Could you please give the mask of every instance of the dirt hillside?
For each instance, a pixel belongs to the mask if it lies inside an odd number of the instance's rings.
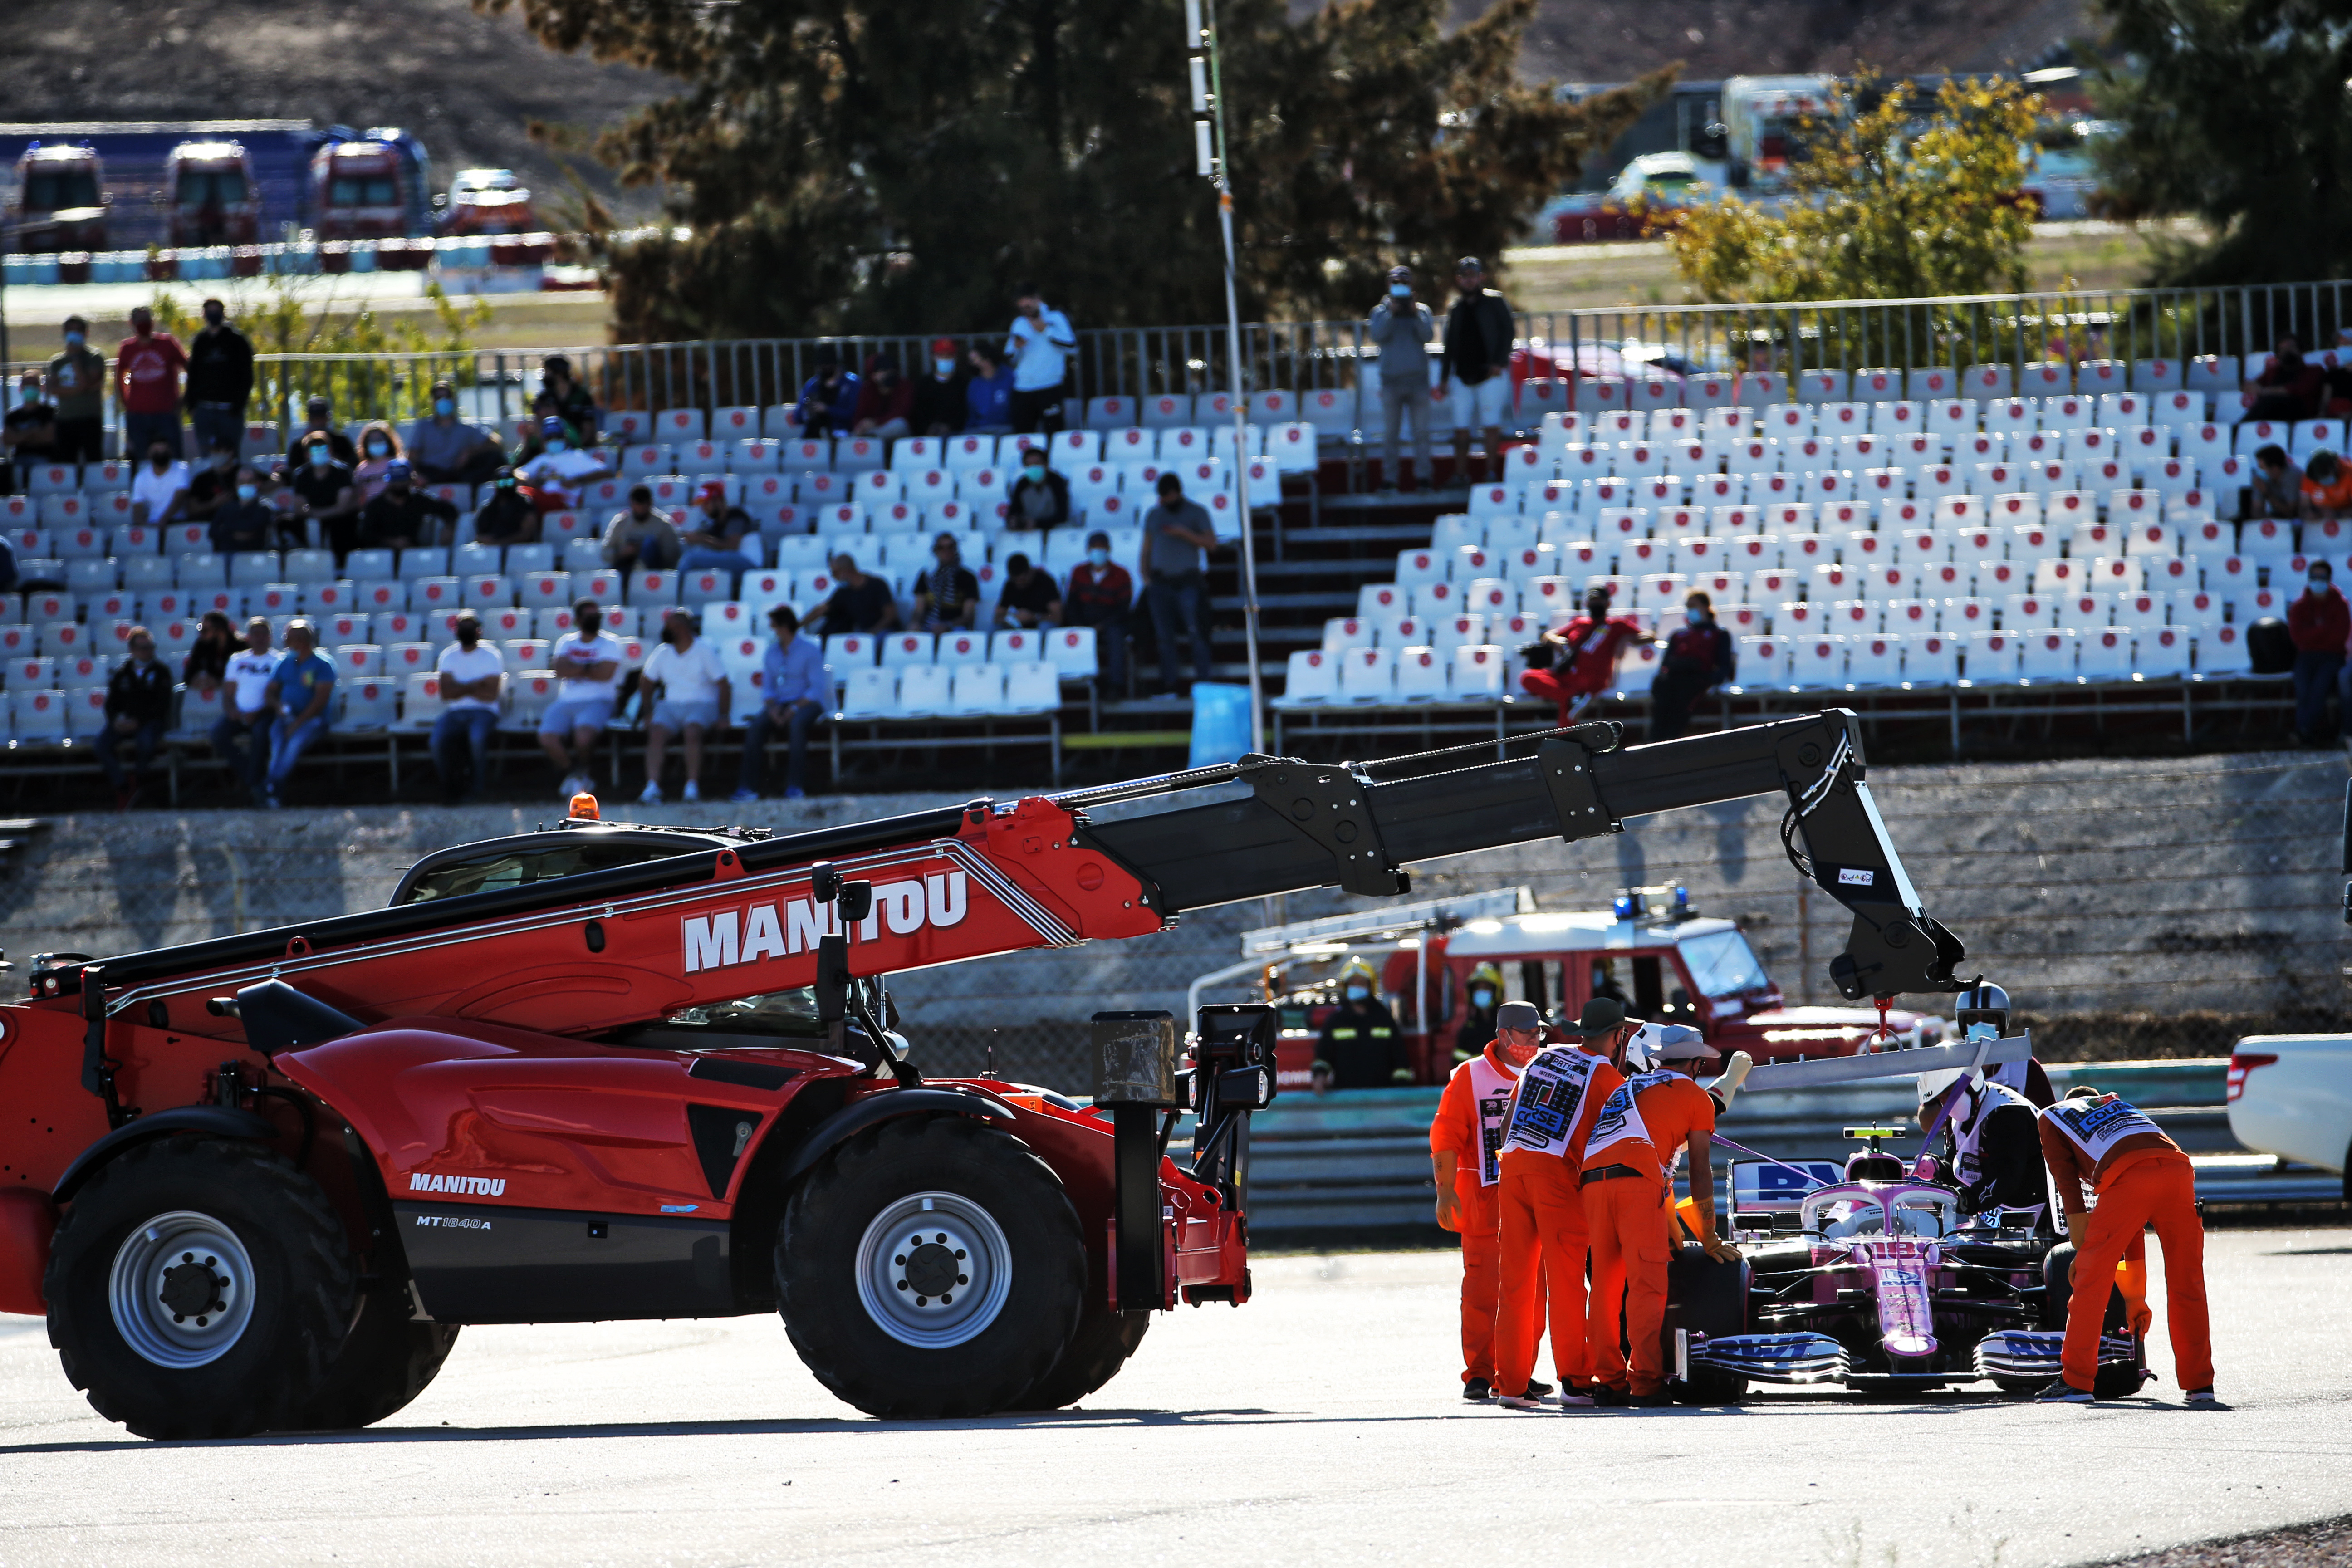
[[[1529,31],[1523,69],[1531,78],[1591,82],[1622,81],[1680,58],[1687,79],[1717,79],[1729,76],[1850,71],[1864,64],[1891,75],[2030,67],[2051,46],[2088,34],[2085,0],[1546,0]],[[1457,0],[1456,17],[1476,15],[1485,0]]]

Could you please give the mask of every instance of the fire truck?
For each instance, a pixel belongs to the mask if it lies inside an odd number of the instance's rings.
[[[1248,1300],[1249,1117],[1274,1100],[1277,1010],[1263,1004],[1202,1007],[1184,1034],[1168,1014],[1097,1014],[1093,1104],[994,1078],[928,1079],[893,1022],[889,974],[1018,950],[1153,934],[1193,909],[1326,887],[1382,899],[1408,892],[1411,863],[1494,847],[1608,835],[1627,816],[1780,794],[1791,863],[1855,917],[1830,978],[1848,998],[1958,989],[1962,945],[1922,908],[1871,802],[1854,716],[1837,711],[1629,749],[1612,722],[1530,736],[1525,755],[1468,763],[1458,751],[1329,766],[1267,756],[1129,783],[793,833],[632,827],[590,820],[440,851],[410,870],[387,908],[137,953],[35,955],[25,997],[0,1006],[0,1310],[45,1315],[64,1371],[100,1413],[142,1436],[175,1438],[362,1426],[402,1407],[433,1379],[464,1325],[777,1313],[803,1362],[844,1401],[877,1416],[931,1417],[1058,1407],[1098,1389],[1137,1348],[1155,1310]]]
[[[60,252],[101,250],[107,247],[110,197],[107,193],[105,169],[100,154],[86,144],[62,142],[33,142],[16,158],[15,195],[6,220],[19,230],[11,247],[24,252]]]
[[[252,159],[241,143],[232,141],[190,141],[175,144],[165,160],[164,197],[169,208],[171,244],[183,247],[255,244],[260,237],[261,210]]]

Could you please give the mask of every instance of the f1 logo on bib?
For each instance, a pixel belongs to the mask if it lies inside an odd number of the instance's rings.
[[[1840,868],[1838,879],[1841,886],[1871,887],[1874,881],[1874,870],[1868,868]]]

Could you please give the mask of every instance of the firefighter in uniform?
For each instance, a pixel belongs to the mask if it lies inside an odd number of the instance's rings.
[[[1614,1063],[1636,1026],[1627,1021],[1620,1003],[1595,997],[1568,1031],[1579,1037],[1578,1044],[1546,1047],[1524,1068],[1507,1117],[1500,1166],[1501,1293],[1496,1329],[1496,1388],[1503,1404],[1514,1409],[1539,1409],[1542,1396],[1531,1376],[1547,1307],[1561,1406],[1591,1405],[1585,1327],[1586,1226],[1578,1191],[1579,1152],[1601,1104],[1622,1080]],[[1541,1016],[1531,1003],[1511,1001],[1497,1013],[1504,1038],[1517,1029],[1534,1033]]]
[[[1398,1031],[1395,1018],[1376,995],[1374,972],[1362,958],[1350,958],[1340,973],[1340,1003],[1325,1023],[1318,1040],[1318,1061],[1328,1067],[1334,1089],[1386,1088],[1391,1084]]]
[[[1494,1037],[1502,990],[1502,975],[1496,964],[1483,962],[1472,971],[1466,989],[1470,1013],[1458,1029],[1454,1050],[1454,1060],[1458,1063],[1473,1060]]]
[[[2180,1385],[2189,1405],[2215,1404],[2208,1305],[2202,1265],[2204,1233],[2196,1208],[2194,1170],[2187,1155],[2146,1116],[2115,1096],[2084,1085],[2040,1113],[2040,1142],[2070,1239],[2074,1243],[2074,1282],[2062,1354],[2062,1376],[2040,1396],[2046,1403],[2090,1403],[2095,1390],[2101,1333],[2115,1269],[2131,1240],[2152,1224],[2162,1249],[2168,1296],[2168,1330]],[[2092,1188],[2097,1207],[2086,1211],[2084,1186]]]
[[[1481,1402],[1489,1396],[1495,1374],[1493,1345],[1500,1284],[1499,1161],[1504,1122],[1519,1074],[1539,1047],[1539,1035],[1531,1030],[1513,1030],[1507,1038],[1498,1034],[1475,1055],[1452,1070],[1430,1131],[1439,1225],[1460,1235],[1464,1271],[1461,1297],[1464,1398]]]

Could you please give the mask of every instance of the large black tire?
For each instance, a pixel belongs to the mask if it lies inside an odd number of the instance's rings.
[[[2068,1279],[2076,1250],[2071,1243],[2062,1243],[2045,1255],[2043,1319],[2045,1329],[2063,1330],[2073,1293]],[[2102,1362],[2095,1377],[2094,1394],[2100,1400],[2127,1398],[2139,1393],[2145,1381],[2137,1365],[2119,1366]],[[2102,1336],[2123,1332],[2128,1330],[2128,1307],[2119,1288],[2111,1288],[2101,1328]]]
[[[1679,1327],[1717,1337],[1743,1333],[1747,1329],[1749,1283],[1748,1264],[1744,1259],[1723,1262],[1709,1258],[1701,1247],[1685,1246],[1668,1262],[1668,1303],[1663,1329],[1663,1361],[1668,1372],[1668,1385],[1677,1402],[1697,1405],[1719,1405],[1738,1402],[1746,1393],[1746,1378],[1714,1368],[1693,1368],[1688,1381],[1673,1380],[1675,1331]]]
[[[44,1284],[49,1334],[68,1376],[100,1415],[143,1436],[166,1440],[243,1436],[288,1425],[319,1387],[353,1316],[355,1284],[344,1227],[317,1184],[277,1153],[257,1144],[181,1135],[132,1146],[98,1171],[73,1198],[56,1233]]]
[[[1139,1347],[1152,1319],[1149,1312],[1111,1313],[1091,1290],[1075,1334],[1047,1373],[1015,1402],[1014,1408],[1040,1411],[1062,1408],[1076,1403],[1107,1384]]]
[[[830,1153],[787,1204],[774,1258],[780,1312],[797,1352],[820,1382],[848,1404],[875,1416],[910,1418],[971,1416],[1011,1408],[1048,1373],[1077,1331],[1089,1269],[1077,1218],[1058,1178],[1021,1140],[958,1116],[897,1119],[858,1135]]]
[[[320,1385],[286,1426],[289,1430],[338,1430],[362,1428],[385,1418],[413,1402],[435,1378],[457,1340],[460,1325],[412,1321],[408,1292],[403,1280],[384,1280],[362,1292],[358,1316],[329,1365]]]

